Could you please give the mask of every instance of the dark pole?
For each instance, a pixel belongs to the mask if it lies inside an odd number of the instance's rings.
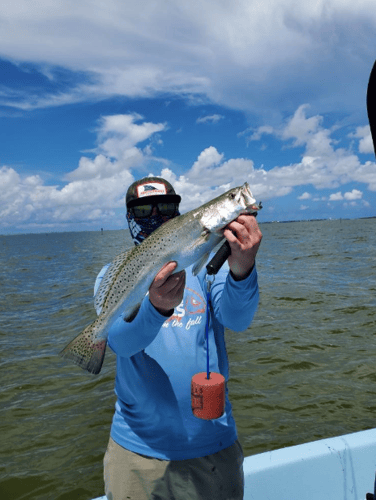
[[[370,75],[367,92],[367,110],[368,116],[375,153],[376,155],[376,60],[375,62]]]

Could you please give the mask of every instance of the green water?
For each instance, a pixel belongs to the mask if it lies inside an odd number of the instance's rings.
[[[259,253],[258,266],[261,299],[259,309],[251,328],[241,333],[225,332],[231,369],[229,387],[240,439],[246,455],[374,427],[376,422],[376,254],[376,219],[362,220],[261,224],[264,237]],[[108,439],[115,399],[113,392],[115,357],[109,350],[101,374],[95,377],[57,357],[57,353],[95,317],[92,301],[93,286],[96,274],[104,264],[131,244],[124,230],[102,233],[89,232],[40,235],[0,236],[0,496],[1,500],[86,500],[103,494],[102,461]]]

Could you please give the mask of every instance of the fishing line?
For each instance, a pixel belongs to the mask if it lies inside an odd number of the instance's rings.
[[[225,407],[225,378],[220,373],[210,372],[209,337],[210,314],[211,304],[211,286],[216,276],[212,276],[212,281],[206,274],[205,279],[207,286],[207,316],[205,332],[206,340],[206,372],[202,372],[197,374],[192,377],[191,386],[191,403],[193,415],[199,418],[209,420],[218,418],[223,415]]]
[[[210,313],[210,303],[211,305],[210,296],[211,286],[215,279],[215,278],[214,274],[211,282],[207,273],[205,277],[205,278],[207,285],[207,315],[205,334],[206,335],[207,357],[207,377],[208,381],[210,379],[209,362],[209,333]]]

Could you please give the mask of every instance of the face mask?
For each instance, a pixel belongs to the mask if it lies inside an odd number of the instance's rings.
[[[135,244],[136,245],[140,244],[143,240],[153,232],[164,223],[173,218],[181,214],[179,212],[178,209],[174,216],[163,216],[159,214],[153,215],[149,217],[145,218],[135,218],[133,214],[129,210],[126,215],[131,235]]]

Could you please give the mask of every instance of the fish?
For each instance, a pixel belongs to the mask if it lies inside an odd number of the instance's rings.
[[[206,263],[212,250],[224,239],[223,232],[226,226],[242,214],[256,214],[261,207],[261,202],[258,206],[247,183],[232,189],[195,209],[171,219],[159,227],[139,245],[116,256],[106,271],[94,299],[95,308],[100,311],[98,318],[88,326],[61,351],[60,355],[68,359],[90,373],[97,374],[101,371],[106,349],[108,333],[114,322],[121,316],[129,322],[134,319],[156,275],[165,264],[172,261],[177,263],[174,274],[193,265],[192,272],[196,276]]]

